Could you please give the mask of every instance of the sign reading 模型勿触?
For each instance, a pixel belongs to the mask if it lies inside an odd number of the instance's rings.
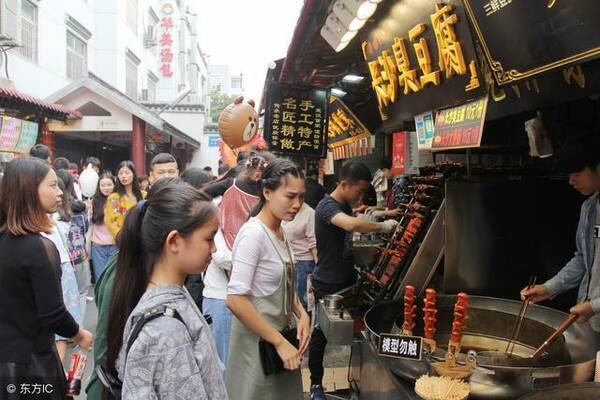
[[[393,334],[381,333],[380,336],[378,346],[378,355],[402,359],[417,360],[421,360],[423,347],[422,344],[423,339],[420,337],[399,335]]]
[[[409,5],[399,2],[389,2],[387,13],[382,19],[383,23],[369,34],[368,40],[362,43],[363,55],[368,64],[372,87],[375,93],[378,107],[382,120],[411,120],[417,114],[476,98],[485,93],[477,61],[476,54],[464,9],[460,0],[452,0],[441,4],[436,0],[423,0]]]
[[[482,48],[484,56],[498,85],[514,85],[519,82],[552,70],[569,67],[587,60],[600,57],[600,31],[598,27],[598,18],[600,14],[600,1],[543,0],[531,1],[501,0],[463,0],[464,6]]]
[[[267,95],[267,107],[265,112],[264,137],[269,144],[269,150],[284,154],[320,158],[325,158],[327,147],[327,137],[329,109],[329,90],[307,86],[293,85],[277,83],[270,83]]]
[[[435,123],[435,129],[432,146],[432,150],[438,150],[479,147],[481,142],[487,107],[488,97],[485,96],[474,101],[458,106],[442,110],[437,113]]]

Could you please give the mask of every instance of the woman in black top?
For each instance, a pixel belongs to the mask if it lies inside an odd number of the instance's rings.
[[[61,191],[57,186],[57,175],[46,162],[32,158],[14,160],[8,164],[0,186],[0,383],[2,392],[6,387],[15,388],[17,394],[24,395],[27,390],[30,395],[38,395],[42,398],[63,399],[65,375],[54,345],[54,334],[71,338],[85,350],[91,350],[92,334],[78,326],[65,308],[60,285],[60,257],[54,244],[39,233],[51,233],[53,226],[48,214],[55,213],[60,202]],[[34,394],[32,384],[41,384],[42,388],[36,385]]]

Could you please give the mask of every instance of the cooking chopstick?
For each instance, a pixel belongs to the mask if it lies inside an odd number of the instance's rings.
[[[529,303],[529,299],[526,297],[522,302],[520,310],[514,327],[509,341],[506,348],[505,354],[512,355],[511,344],[513,351],[515,342],[519,335],[522,325]],[[537,276],[530,276],[527,288],[529,290],[534,287],[537,281]]]

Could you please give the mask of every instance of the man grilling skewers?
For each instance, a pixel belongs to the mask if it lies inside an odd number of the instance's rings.
[[[529,298],[531,302],[536,303],[556,296],[579,285],[577,300],[578,304],[570,309],[570,313],[578,315],[578,322],[583,323],[589,320],[592,327],[595,331],[600,331],[600,200],[599,196],[600,188],[600,134],[577,137],[567,142],[561,151],[560,162],[563,168],[569,175],[569,184],[582,194],[590,197],[582,204],[580,218],[576,235],[576,251],[574,257],[552,278],[543,284],[535,286],[528,290],[524,288],[521,292],[521,299]]]
[[[315,211],[315,233],[317,245],[318,261],[313,275],[312,284],[316,299],[339,291],[354,284],[357,277],[352,254],[352,232],[367,233],[375,232],[390,233],[394,231],[398,223],[394,220],[389,220],[379,223],[354,217],[352,213],[352,205],[360,200],[371,181],[371,173],[365,164],[358,162],[347,162],[342,167],[339,173],[339,182],[335,190],[321,200]],[[322,383],[323,375],[323,357],[327,341],[321,330],[317,326],[312,336],[309,351],[309,366],[311,373],[311,400],[320,400],[325,399]]]

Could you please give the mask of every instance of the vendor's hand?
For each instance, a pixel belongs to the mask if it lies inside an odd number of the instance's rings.
[[[365,212],[366,214],[370,214],[372,213],[374,214],[378,210],[376,206],[368,206],[370,207],[366,207]]]
[[[308,348],[310,341],[311,334],[310,329],[310,318],[305,311],[302,316],[298,321],[297,326],[297,338],[299,341],[299,350],[301,359]]]
[[[78,332],[72,339],[83,349],[88,352],[92,351],[93,340],[93,336],[91,332],[80,327]]]
[[[388,220],[381,223],[379,223],[379,232],[382,233],[389,233],[393,232],[398,224],[398,221],[394,220]]]
[[[397,209],[394,209],[386,211],[384,216],[387,218],[395,218],[399,217],[402,213],[402,212],[399,208],[395,208]]]
[[[356,213],[365,213],[368,208],[366,205],[362,205],[358,207],[353,209],[353,212]]]
[[[540,302],[549,298],[550,296],[549,292],[546,286],[542,285],[536,285],[530,289],[524,288],[520,293],[522,300],[528,299],[531,304]]]
[[[590,317],[594,315],[594,313],[590,300],[582,303],[578,304],[570,309],[569,312],[572,314],[578,315],[580,317],[576,320],[580,323],[584,323],[588,321]]]
[[[296,348],[292,345],[291,345],[289,341],[282,337],[282,339],[276,347],[276,350],[279,356],[282,360],[284,364],[284,368],[290,370],[294,370],[299,368],[301,363],[301,358],[300,354]]]
[[[381,218],[385,217],[386,215],[386,211],[382,210],[373,210],[371,211],[367,211],[366,213],[374,217]]]

